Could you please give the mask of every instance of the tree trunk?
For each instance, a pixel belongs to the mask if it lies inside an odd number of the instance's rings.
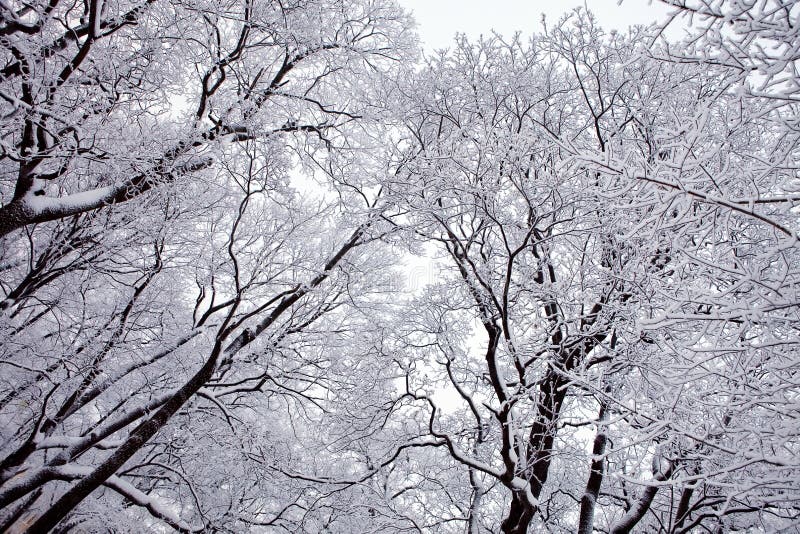
[[[595,507],[600,491],[604,474],[604,468],[605,460],[604,456],[607,440],[605,424],[606,416],[606,407],[604,403],[601,403],[598,418],[598,426],[596,435],[594,440],[592,453],[593,457],[591,464],[589,477],[584,495],[582,495],[579,521],[578,526],[578,534],[591,534],[593,529]]]
[[[10,527],[24,514],[28,511],[33,503],[41,496],[42,488],[40,487],[31,494],[26,497],[25,499],[6,510],[6,512],[0,519],[0,532],[4,533],[9,531]]]
[[[617,522],[610,528],[610,534],[629,534],[632,530],[644,516],[650,508],[651,504],[659,489],[658,485],[653,485],[645,488],[640,498],[628,512]],[[672,475],[672,464],[667,461],[665,470],[654,469],[654,480],[662,482],[666,480]]]
[[[523,492],[513,491],[509,513],[502,523],[501,530],[504,534],[526,534],[531,521],[532,521],[535,511],[534,507],[532,506]]]

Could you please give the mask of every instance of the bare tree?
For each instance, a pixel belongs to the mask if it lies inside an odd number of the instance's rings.
[[[31,356],[5,397],[7,412],[20,427],[10,437],[10,451],[3,461],[4,476],[3,499],[4,506],[56,480],[78,481],[29,528],[35,531],[50,529],[101,483],[138,505],[145,506],[158,518],[183,531],[191,527],[152,501],[158,485],[145,492],[126,479],[143,475],[150,463],[163,455],[157,442],[149,447],[148,460],[115,475],[196,394],[221,411],[230,424],[239,419],[225,404],[239,405],[241,395],[277,391],[313,401],[319,382],[305,367],[314,365],[275,360],[283,350],[300,350],[292,341],[341,305],[342,283],[354,284],[350,275],[327,287],[345,255],[365,241],[370,216],[344,240],[317,248],[310,246],[310,228],[319,233],[323,212],[305,211],[289,190],[274,192],[278,185],[250,164],[238,204],[232,204],[230,214],[211,222],[208,247],[201,247],[195,257],[166,257],[165,243],[181,243],[173,224],[156,248],[142,275],[134,272],[109,273],[123,282],[119,290],[130,295],[125,307],[103,323],[90,316],[76,326],[77,342],[62,348],[64,356]],[[19,336],[49,339],[53,334],[32,327],[31,314],[40,329],[50,323],[49,314],[76,312],[63,293],[55,310],[43,310],[32,298],[40,292],[21,298],[10,308],[20,315],[10,323]],[[95,300],[115,287],[95,271],[89,288],[81,287],[79,297],[89,302],[83,314],[101,312]],[[20,400],[44,389],[44,402],[31,403],[32,415],[18,409]],[[189,297],[192,270],[199,290],[193,311]],[[186,228],[183,240],[203,229]],[[99,229],[103,243],[110,228],[106,225]],[[269,363],[255,359],[258,354],[271,357]],[[172,284],[178,284],[171,294],[164,291]],[[172,461],[157,461],[162,469]],[[13,366],[18,357],[3,362]],[[95,261],[95,270],[105,264]]]
[[[54,2],[47,5],[2,5],[8,13],[4,46],[10,58],[2,82],[7,103],[3,159],[12,193],[3,209],[3,347],[2,413],[4,434],[0,496],[4,527],[40,532],[85,521],[97,525],[105,520],[95,511],[122,501],[181,532],[221,527],[237,532],[246,524],[298,521],[293,509],[317,507],[305,482],[294,493],[258,495],[268,482],[232,489],[226,507],[208,486],[235,455],[241,467],[267,464],[285,482],[297,467],[295,455],[289,455],[281,471],[260,448],[271,418],[277,428],[331,416],[332,392],[354,385],[363,375],[348,376],[342,366],[334,373],[330,351],[358,332],[373,338],[361,307],[377,306],[384,288],[376,256],[367,263],[354,252],[379,235],[380,194],[369,188],[381,180],[383,130],[380,80],[408,51],[404,14],[392,3],[300,2],[285,4],[151,2],[127,6],[100,2],[68,6]],[[394,411],[389,389],[374,381],[377,415]],[[324,182],[309,199],[298,193],[299,164],[306,165],[306,179]],[[76,510],[86,497],[102,487],[122,498],[109,497]],[[180,451],[203,451],[204,464],[186,460]],[[255,420],[259,429],[249,439],[239,433]],[[342,184],[341,168],[361,172]],[[327,435],[311,435],[320,448]],[[348,469],[347,450],[338,455]]]
[[[675,2],[670,24],[688,20],[688,36],[679,46],[662,38],[664,26],[605,33],[584,10],[577,10],[534,37],[457,39],[452,48],[415,65],[408,18],[392,2],[351,0],[89,2],[1,2],[0,42],[6,61],[0,72],[0,333],[0,531],[127,530],[133,521],[155,531],[530,532],[661,532],[779,530],[797,522],[800,472],[797,434],[798,258],[795,9],[784,2]],[[396,279],[410,253],[430,267],[433,283],[415,289]]]
[[[234,0],[223,2],[169,2],[158,0],[115,2],[95,0],[84,2],[3,3],[2,47],[6,65],[0,74],[2,109],[3,206],[0,210],[0,236],[29,224],[50,221],[132,199],[153,188],[213,165],[215,147],[221,143],[267,138],[281,132],[305,132],[332,144],[339,128],[369,113],[362,97],[370,89],[360,81],[366,71],[382,68],[403,56],[408,45],[404,15],[392,4],[335,1],[268,3]],[[336,98],[333,94],[346,85],[349,98]]]
[[[603,528],[622,533],[644,527],[678,532],[720,520],[724,525],[785,524],[796,512],[781,502],[795,470],[784,441],[774,441],[772,431],[740,435],[741,428],[760,428],[766,420],[790,433],[795,419],[772,401],[739,404],[745,396],[762,400],[767,390],[755,379],[747,396],[739,372],[790,386],[796,358],[789,326],[796,312],[792,264],[796,226],[792,199],[780,193],[790,187],[794,138],[770,110],[738,94],[729,78],[698,64],[652,60],[648,30],[605,36],[586,15],[578,12],[529,44],[496,38],[474,43],[459,41],[449,54],[433,59],[412,92],[403,180],[399,184],[420,239],[435,242],[449,259],[453,274],[415,307],[426,311],[411,332],[442,384],[461,399],[460,417],[445,416],[440,401],[423,392],[416,396],[430,403],[430,434],[446,441],[453,459],[463,465],[473,479],[473,516],[480,516],[489,481],[499,482],[511,496],[501,521],[488,518],[489,529],[524,533],[534,523],[570,531],[580,515],[582,531]],[[429,371],[412,373],[417,388],[426,388]],[[473,323],[479,325],[481,353],[475,351]],[[595,447],[583,428],[596,426]],[[765,318],[775,328],[768,335],[761,321]],[[770,449],[778,455],[770,458],[754,451]],[[731,417],[745,422],[745,427],[731,426]],[[751,482],[734,487],[736,476]],[[735,443],[751,442],[737,451]]]

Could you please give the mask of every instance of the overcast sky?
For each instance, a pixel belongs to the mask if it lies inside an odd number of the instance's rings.
[[[516,30],[528,34],[541,30],[541,13],[545,14],[549,24],[555,24],[560,16],[578,6],[587,5],[606,29],[624,29],[633,24],[646,24],[662,18],[667,11],[660,3],[647,0],[627,0],[620,6],[616,0],[544,0],[399,0],[400,4],[412,10],[418,23],[418,31],[427,51],[449,46],[455,32],[465,33],[469,36],[475,38],[482,34],[489,34],[492,29],[504,35],[512,35]]]

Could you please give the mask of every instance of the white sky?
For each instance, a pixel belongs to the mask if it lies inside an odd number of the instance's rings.
[[[605,29],[626,29],[629,25],[646,24],[662,19],[667,11],[663,5],[649,0],[627,0],[620,6],[616,0],[398,0],[401,5],[413,11],[418,24],[418,31],[426,51],[449,47],[455,32],[464,33],[474,39],[482,34],[487,35],[493,30],[508,36],[519,30],[524,34],[530,34],[541,30],[541,13],[545,14],[549,25],[555,24],[562,15],[579,6],[589,7]]]

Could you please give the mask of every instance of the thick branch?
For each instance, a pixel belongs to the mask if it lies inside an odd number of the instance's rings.
[[[610,534],[629,534],[645,515],[649,509],[660,487],[659,485],[653,484],[644,489],[641,496],[638,500],[624,516],[611,527]],[[654,465],[654,479],[659,482],[666,481],[672,475],[673,466],[671,462],[666,461],[663,470]],[[654,457],[654,464],[658,462]]]

